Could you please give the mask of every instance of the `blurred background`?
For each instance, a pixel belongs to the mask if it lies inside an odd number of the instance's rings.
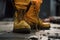
[[[13,3],[13,0],[0,0],[0,34],[1,36],[0,37],[3,37],[4,38],[5,37],[5,38],[8,38],[7,40],[9,39],[9,37],[11,37],[10,40],[12,37],[15,37],[15,36],[19,37],[19,36],[23,36],[18,34],[18,35],[15,34],[12,34],[11,33],[9,34],[9,32],[13,31],[13,28],[14,26],[13,26],[13,17],[14,17],[14,13],[15,11],[12,3]],[[39,15],[40,18],[44,19],[44,18],[47,18],[51,16],[60,16],[60,0],[43,0],[43,2],[40,9],[40,12],[39,12],[40,14]],[[53,40],[54,40],[54,38],[55,36],[59,38],[59,40],[60,40],[60,24],[57,25],[57,24],[50,24],[51,26],[50,30],[45,30],[45,31],[43,30],[42,31],[40,30],[42,35],[43,35],[42,33],[44,33],[44,35],[48,35],[49,36],[50,35],[50,36],[53,36]],[[47,38],[47,36],[46,37],[44,36],[41,37],[41,35],[39,34],[40,32],[37,32],[37,34],[40,36],[39,39],[41,39],[42,38],[44,40]],[[60,20],[58,21],[60,23]],[[7,31],[8,33],[6,34]],[[14,39],[15,40],[16,38]],[[60,19],[60,17],[59,18]],[[5,33],[3,34],[3,33]],[[46,32],[45,31],[46,31]],[[44,32],[45,32],[45,33]],[[49,35],[48,34],[49,34]],[[56,36],[57,35],[57,36]],[[41,38],[40,38],[41,37]],[[1,38],[0,38],[1,39]],[[44,39],[43,38],[44,38]],[[5,40],[5,39],[4,39]],[[20,40],[20,39],[19,39]],[[25,39],[24,39],[25,40]],[[52,39],[51,40],[52,40]],[[57,39],[58,40],[58,39]]]
[[[40,15],[38,15],[42,18],[46,18],[50,16],[60,16],[60,10],[59,12],[60,8],[60,0],[43,0],[43,3],[41,7]],[[0,0],[0,20],[4,19],[5,20],[11,18],[10,20],[14,19],[13,18],[14,13],[14,9],[13,4],[12,5],[13,0]]]

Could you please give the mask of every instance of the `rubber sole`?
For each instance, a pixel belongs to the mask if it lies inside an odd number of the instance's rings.
[[[18,33],[29,34],[31,31],[31,29],[25,28],[21,29],[14,29],[13,31],[14,33]]]

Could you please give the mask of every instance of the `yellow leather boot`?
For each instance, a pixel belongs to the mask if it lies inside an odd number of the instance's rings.
[[[23,33],[30,33],[31,29],[30,25],[24,20],[24,16],[28,5],[30,4],[30,0],[14,0],[15,6],[16,8],[14,20],[14,28],[13,32],[17,32],[20,33],[18,32]]]
[[[39,27],[37,28],[44,28],[42,29],[49,28],[50,28],[50,24],[44,24],[44,22],[39,18],[39,14],[41,3],[42,5],[42,0],[14,0],[16,9],[14,22],[14,32],[24,32],[22,33],[27,32],[25,33],[30,32],[31,28],[33,28],[34,25],[35,28]],[[35,26],[36,26],[37,27],[35,27]]]
[[[25,21],[31,25],[34,25],[35,24],[38,28],[43,29],[49,29],[50,28],[50,24],[48,23],[44,23],[41,19],[40,17],[39,19],[39,14],[41,3],[42,5],[42,0],[31,0],[31,5],[28,11],[24,16]]]

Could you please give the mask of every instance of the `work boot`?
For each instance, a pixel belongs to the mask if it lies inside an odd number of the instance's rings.
[[[14,22],[14,28],[13,32],[20,33],[30,33],[31,32],[31,28],[29,24],[24,20],[24,16],[26,12],[26,10],[30,3],[30,0],[14,0],[15,6],[14,4],[16,11],[15,10]]]
[[[35,25],[39,26],[39,28],[45,29],[49,29],[50,28],[50,24],[48,23],[44,23],[41,19],[40,17],[39,19],[39,14],[40,8],[42,1],[43,0],[31,0],[31,5],[28,11],[24,16],[25,21],[31,25],[37,24]]]
[[[19,31],[20,32],[20,31],[22,32],[25,33],[26,31],[30,32],[30,30],[32,28],[34,27],[30,25],[34,25],[35,24],[36,25],[36,30],[39,24],[39,28],[44,28],[45,29],[45,28],[49,28],[50,26],[49,24],[44,24],[44,22],[42,22],[42,20],[40,20],[40,18],[39,18],[39,11],[40,11],[40,7],[42,3],[42,0],[16,0],[14,1],[15,2],[16,12],[15,12],[15,19],[14,19],[14,32]],[[26,29],[30,29],[25,31],[25,27]],[[20,29],[22,29],[20,30]],[[23,25],[22,25],[23,24]],[[17,30],[16,29],[17,29]],[[22,30],[22,31],[21,30]],[[24,31],[23,30],[24,30]],[[25,31],[25,32],[24,31]]]

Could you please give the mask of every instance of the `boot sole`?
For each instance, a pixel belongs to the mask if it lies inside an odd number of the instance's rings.
[[[21,33],[26,34],[30,34],[31,30],[31,29],[26,28],[23,28],[19,29],[14,29],[13,32],[16,33]]]

